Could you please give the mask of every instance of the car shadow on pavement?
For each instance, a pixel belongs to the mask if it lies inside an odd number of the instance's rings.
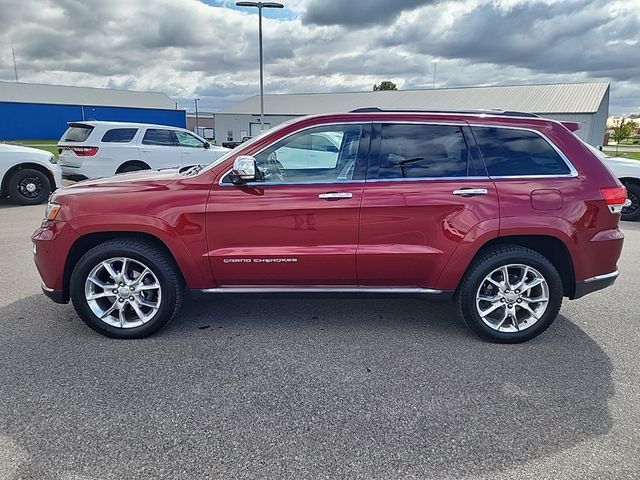
[[[143,470],[145,478],[433,478],[490,475],[567,449],[607,433],[612,426],[607,400],[613,395],[612,364],[601,348],[583,331],[562,315],[543,336],[521,345],[488,344],[475,337],[456,319],[453,306],[409,298],[297,298],[218,297],[187,303],[176,320],[155,337],[134,341],[107,340],[84,326],[70,306],[53,305],[40,295],[0,308],[0,349],[2,353],[0,412],[0,439],[13,445],[17,478],[128,478]]]

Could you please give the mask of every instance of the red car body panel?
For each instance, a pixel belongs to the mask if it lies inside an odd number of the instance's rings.
[[[599,188],[620,185],[608,169],[561,124],[543,119],[456,114],[384,113],[351,113],[308,117],[281,125],[240,147],[222,162],[194,176],[184,176],[175,171],[149,172],[119,175],[110,179],[83,182],[57,191],[52,199],[64,206],[55,222],[45,222],[32,236],[37,249],[35,260],[47,290],[66,291],[65,267],[76,242],[87,235],[117,232],[152,235],[164,244],[176,260],[188,288],[199,289],[239,285],[301,285],[413,286],[453,291],[476,254],[487,241],[506,236],[546,235],[561,240],[570,253],[576,282],[615,271],[624,238],[617,228],[619,216],[610,213]],[[571,160],[578,176],[558,178],[472,178],[365,182],[359,181],[329,184],[248,186],[219,184],[239,155],[251,155],[280,139],[305,127],[344,122],[444,122],[460,125],[498,125],[533,129],[545,135]],[[485,188],[488,194],[480,197],[453,196],[451,191],[463,188]],[[351,192],[352,198],[338,201],[321,200],[317,195],[328,192]]]
[[[435,287],[438,279],[452,254],[477,225],[494,220],[493,234],[498,235],[496,213],[499,205],[496,190],[491,180],[456,179],[450,180],[404,181],[400,182],[388,181],[367,184],[362,205],[357,263],[358,277],[360,285],[395,285],[402,286]],[[453,195],[451,191],[464,188],[486,188],[489,194],[479,197],[465,197]]]
[[[338,190],[332,185],[271,185],[264,188],[223,186],[216,182],[211,190],[207,207],[207,234],[209,245],[208,253],[218,286],[271,284],[275,281],[283,285],[354,285],[356,281],[356,250],[358,243],[358,221],[364,183],[343,183]],[[332,191],[351,192],[352,198],[336,201],[319,200],[318,195]]]

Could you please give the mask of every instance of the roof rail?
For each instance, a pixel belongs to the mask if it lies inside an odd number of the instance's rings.
[[[495,109],[469,109],[461,110],[421,109],[382,109],[378,107],[362,107],[350,111],[349,113],[368,113],[377,112],[400,113],[442,113],[465,114],[478,114],[502,116],[525,117],[538,117],[538,115],[528,112],[511,111]]]

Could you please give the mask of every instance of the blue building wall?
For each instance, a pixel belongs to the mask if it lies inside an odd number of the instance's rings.
[[[73,121],[90,120],[117,121],[149,123],[186,128],[186,112],[182,110],[175,110],[95,106],[38,104],[24,103],[0,102],[0,141],[7,140],[58,140],[67,128],[67,122]]]

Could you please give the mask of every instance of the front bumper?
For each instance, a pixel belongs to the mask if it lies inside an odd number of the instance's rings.
[[[572,299],[580,298],[592,292],[606,288],[614,284],[619,275],[619,271],[617,269],[613,272],[595,276],[583,281],[576,282],[575,287],[575,293]]]
[[[69,302],[69,297],[64,291],[58,290],[54,290],[47,287],[43,283],[41,286],[42,292],[50,299],[54,302],[61,304],[65,304]]]

